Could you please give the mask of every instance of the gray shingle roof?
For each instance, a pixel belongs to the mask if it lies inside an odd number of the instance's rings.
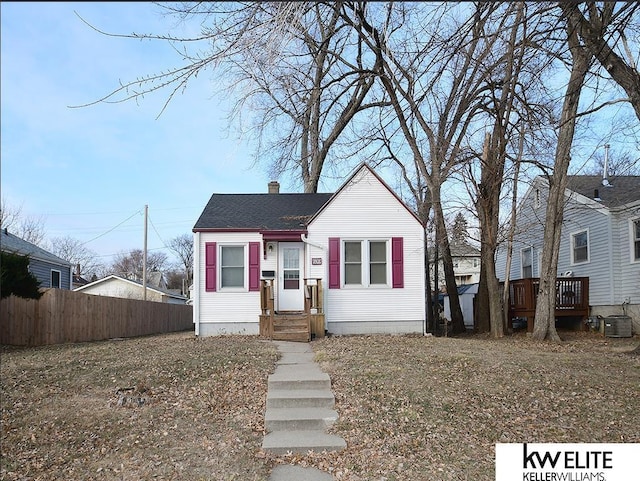
[[[577,176],[568,176],[568,188],[593,200],[596,189],[603,205],[610,208],[618,207],[640,199],[640,176],[630,176],[610,177],[609,182],[611,186],[607,187],[602,184],[602,176],[575,175]]]
[[[21,255],[25,255],[37,259],[55,264],[66,266],[71,265],[71,263],[9,232],[5,229],[1,229],[0,246],[2,251],[15,253]]]
[[[331,198],[333,194],[327,193],[285,193],[281,194],[213,194],[196,223],[192,231],[211,229],[297,230],[304,229],[308,220]]]
[[[480,250],[465,242],[457,242],[453,241],[450,245],[451,255],[454,257],[479,257],[481,253]]]

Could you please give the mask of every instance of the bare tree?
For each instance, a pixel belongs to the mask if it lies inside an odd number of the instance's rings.
[[[403,20],[409,17],[403,10],[407,5],[387,4],[385,15],[367,15],[368,6],[364,3],[354,3],[353,10],[355,19],[354,27],[367,34],[367,44],[378,58],[378,75],[395,113],[399,132],[403,137],[410,150],[409,156],[417,168],[421,180],[428,189],[430,203],[433,207],[439,254],[443,260],[446,283],[452,310],[451,314],[454,332],[463,332],[464,325],[459,303],[442,202],[445,181],[473,156],[468,147],[476,119],[485,114],[487,97],[496,92],[495,79],[491,77],[494,71],[504,72],[504,59],[507,55],[494,55],[502,40],[498,33],[504,24],[499,20],[505,12],[502,4],[482,3],[471,6],[449,6],[422,6],[417,15],[421,22],[416,31],[412,31],[410,23],[393,23],[394,15]],[[444,21],[448,18],[464,18],[462,22]],[[394,42],[394,33],[400,38]],[[420,192],[413,187],[412,192]]]
[[[188,234],[183,234],[174,238],[169,241],[167,247],[178,257],[183,274],[183,278],[186,278],[187,288],[191,283],[193,278],[194,258],[194,251],[193,236]]]
[[[180,67],[126,82],[102,98],[83,106],[104,102],[120,102],[140,98],[151,91],[168,90],[168,97],[163,108],[202,71],[211,68],[218,82],[218,87],[237,99],[229,120],[237,121],[246,132],[257,139],[256,162],[269,162],[270,170],[276,177],[287,171],[293,172],[302,181],[305,192],[316,192],[325,163],[332,160],[330,153],[355,115],[371,105],[364,103],[375,80],[361,46],[362,39],[351,30],[345,28],[340,14],[342,2],[200,2],[194,3],[156,4],[170,15],[175,16],[186,22],[201,22],[201,35],[188,38],[153,34],[108,35],[138,39],[150,39],[170,42],[180,52],[185,63]],[[204,52],[191,53],[191,45],[206,44]],[[247,113],[252,122],[245,130],[244,117]]]
[[[2,229],[6,229],[26,241],[39,246],[43,246],[45,239],[45,220],[43,216],[32,216],[23,214],[22,209],[22,205],[16,206],[9,204],[7,200],[3,197],[1,202],[0,211],[0,225]]]
[[[109,269],[109,273],[114,274],[133,280],[141,280],[143,275],[143,260],[144,254],[141,249],[134,249],[127,252],[123,251],[118,254]],[[147,254],[147,272],[161,272],[165,270],[168,263],[168,256],[162,252],[152,252]]]
[[[78,240],[69,236],[64,237],[55,237],[49,240],[48,245],[48,249],[54,254],[71,263],[75,266],[79,267],[81,275],[90,278],[94,275],[98,275],[104,268],[103,264],[99,260],[98,255],[93,251],[84,246],[84,244]]]

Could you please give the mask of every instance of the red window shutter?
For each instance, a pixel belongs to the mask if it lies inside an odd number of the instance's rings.
[[[403,237],[392,237],[392,288],[404,288],[404,269],[403,246]]]
[[[249,242],[249,291],[259,291],[260,287],[260,242]]]
[[[329,238],[329,289],[340,289],[340,238]]]
[[[216,259],[217,255],[216,244],[215,242],[206,242],[205,245],[205,292],[216,292]]]

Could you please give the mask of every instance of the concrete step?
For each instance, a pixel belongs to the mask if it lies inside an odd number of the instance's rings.
[[[310,407],[289,408],[267,408],[265,415],[265,427],[268,432],[283,431],[295,431],[324,430],[334,424],[338,418],[338,414],[334,409]]]
[[[302,345],[298,343],[292,343],[284,341],[274,341],[274,343],[278,349],[279,352],[283,354],[290,353],[314,353],[314,352],[310,345],[306,344],[307,345]]]
[[[262,447],[263,450],[277,454],[285,454],[289,452],[302,454],[306,454],[309,450],[318,452],[327,451],[340,451],[346,447],[346,443],[341,437],[329,434],[319,431],[276,431],[268,434],[264,437]]]
[[[302,364],[298,365],[279,365],[274,373],[268,377],[268,390],[278,390],[319,389],[330,390],[331,384],[329,375],[321,371],[317,364]]]
[[[300,389],[292,390],[283,390],[269,389],[267,393],[267,398],[266,405],[267,409],[272,408],[300,408],[304,407],[331,408],[335,407],[335,396],[330,390],[319,390],[315,389],[309,390]]]
[[[283,352],[277,362],[278,365],[287,364],[310,364],[314,363],[315,355],[313,352]]]

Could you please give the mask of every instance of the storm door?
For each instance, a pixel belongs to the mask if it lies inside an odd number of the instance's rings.
[[[302,311],[304,308],[303,285],[303,263],[304,247],[303,243],[284,242],[280,242],[278,252],[278,262],[279,266],[278,275],[278,300],[277,307],[278,311]]]

